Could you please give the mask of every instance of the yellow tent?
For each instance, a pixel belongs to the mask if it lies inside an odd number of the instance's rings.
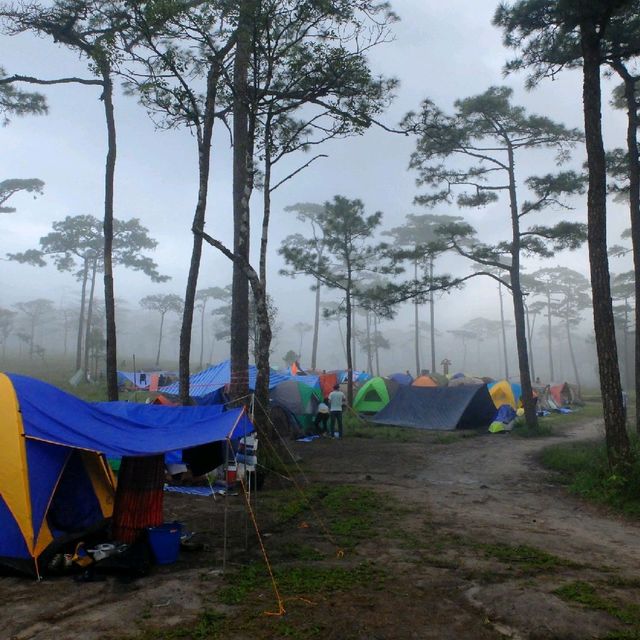
[[[506,380],[502,380],[489,387],[489,392],[496,408],[500,408],[501,405],[508,404],[515,410],[517,408],[515,398],[511,384]]]

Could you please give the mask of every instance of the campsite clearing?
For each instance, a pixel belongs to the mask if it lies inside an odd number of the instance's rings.
[[[224,500],[167,493],[166,519],[180,519],[195,533],[193,551],[183,551],[177,564],[155,568],[149,575],[132,582],[108,576],[105,582],[77,583],[67,576],[38,582],[24,578],[0,577],[0,637],[24,640],[82,639],[139,640],[269,639],[402,640],[414,638],[438,640],[640,638],[640,523],[626,521],[584,503],[566,493],[536,461],[536,453],[559,438],[523,439],[508,435],[463,437],[463,432],[442,434],[416,431],[407,439],[349,438],[339,441],[324,439],[292,446],[311,486],[308,503],[285,481],[272,476],[258,499],[257,514],[286,613],[283,617],[264,614],[278,611],[278,603],[239,497],[228,498],[229,548],[226,577],[221,575]],[[564,439],[594,438],[601,428],[599,421],[571,419],[559,432]]]

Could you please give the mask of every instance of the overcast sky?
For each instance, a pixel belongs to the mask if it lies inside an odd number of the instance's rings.
[[[523,76],[502,77],[502,66],[511,53],[501,46],[501,33],[490,24],[496,2],[492,0],[396,0],[391,4],[401,19],[394,27],[395,40],[371,53],[373,72],[400,79],[397,97],[383,120],[392,127],[427,96],[448,111],[455,99],[481,93],[491,85],[506,84],[515,89],[514,101],[572,127],[582,127],[580,73],[570,71],[530,92],[525,91]],[[52,222],[68,215],[89,214],[102,217],[105,128],[98,88],[66,85],[45,89],[50,108],[49,116],[16,118],[0,132],[0,179],[38,177],[46,182],[44,196],[17,195],[11,203],[19,212],[1,217],[0,255],[37,247],[38,239],[49,231]],[[116,297],[127,299],[133,308],[144,294],[164,292],[184,294],[191,247],[190,225],[197,192],[196,143],[187,131],[157,131],[136,101],[119,93],[116,98],[118,161],[116,173],[116,218],[139,217],[159,244],[154,256],[162,272],[173,277],[169,284],[153,284],[141,275],[117,271]],[[299,201],[323,202],[338,194],[363,200],[368,212],[383,211],[385,229],[402,224],[405,214],[427,212],[413,205],[416,175],[406,168],[415,140],[372,129],[359,138],[332,142],[321,150],[331,157],[319,161],[274,193],[269,284],[285,327],[299,321],[310,322],[313,297],[306,279],[293,281],[276,276],[282,264],[275,252],[284,235],[305,229],[283,207]],[[84,63],[67,49],[30,36],[2,37],[0,64],[9,72],[48,78],[87,74]],[[0,270],[1,306],[37,297],[48,297],[57,303],[77,300],[78,285],[70,275],[2,261]],[[219,126],[215,135],[207,230],[225,242],[231,241],[231,157],[227,133]],[[497,292],[494,284],[476,282],[462,292],[450,293],[438,307],[439,327],[456,328],[475,315],[497,318]],[[477,228],[480,238],[488,242],[507,237],[509,225],[505,202],[485,209],[459,212],[453,207],[438,207],[436,213],[462,214]],[[227,260],[206,247],[199,287],[228,285],[231,271]],[[624,145],[625,114],[605,107],[604,122],[607,147]],[[555,170],[551,155],[536,153],[518,160],[518,177]],[[526,262],[527,271],[562,263],[588,275],[586,249],[569,254],[561,254],[550,263]],[[610,205],[610,244],[619,241],[619,233],[629,225],[623,205]],[[439,262],[438,270],[464,274],[469,268],[463,260],[446,257]],[[584,199],[577,199],[570,220],[586,220]],[[579,169],[584,159],[584,149],[577,148],[569,166]],[[259,225],[260,196],[253,199],[255,229]],[[410,322],[407,308],[398,321],[398,327]],[[620,261],[611,265],[614,272],[630,268]],[[289,162],[290,169],[302,159]]]

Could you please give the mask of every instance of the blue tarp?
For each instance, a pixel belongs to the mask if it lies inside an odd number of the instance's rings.
[[[374,416],[371,421],[380,424],[438,430],[450,430],[488,427],[497,412],[485,385],[463,385],[454,387],[430,387],[400,386],[388,405]]]
[[[26,437],[70,447],[102,452],[110,456],[142,456],[159,454],[178,449],[184,449],[229,438],[234,439],[241,438],[255,429],[242,409],[224,410],[219,406],[166,407],[153,405],[120,402],[112,403],[88,403],[41,381],[19,375],[9,374],[17,394]]]
[[[298,374],[294,376],[291,376],[290,379],[295,379],[295,381],[300,382],[312,388],[320,389],[320,380],[318,375],[300,375]],[[272,370],[271,376],[273,376],[273,372]],[[276,384],[278,384],[283,381],[281,381]]]
[[[230,361],[226,360],[214,366],[208,368],[194,375],[190,376],[189,395],[195,398],[207,396],[218,391],[230,382],[231,375],[230,366]],[[269,388],[272,389],[280,383],[291,378],[290,374],[283,374],[272,370],[270,376],[270,383]],[[178,395],[179,391],[178,383],[176,383],[160,388],[160,392],[172,395]],[[255,389],[255,385],[257,373],[257,368],[252,365],[249,368],[249,389]],[[303,376],[296,376],[297,379]]]
[[[399,384],[404,385],[411,385],[414,379],[410,374],[404,373],[394,373],[389,376],[389,379],[393,380]]]

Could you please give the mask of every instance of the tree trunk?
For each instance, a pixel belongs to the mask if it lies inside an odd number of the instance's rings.
[[[526,320],[526,324],[528,339],[528,345],[529,361],[531,373],[531,379],[535,381],[536,379],[534,363],[533,350],[533,329],[530,323],[530,319],[528,307],[525,305]]]
[[[216,89],[219,72],[218,61],[212,63],[207,76],[207,93],[203,118],[202,128],[198,135],[198,169],[199,175],[198,196],[192,226],[193,230],[203,230],[205,225],[210,167],[211,142],[215,118],[214,114],[217,94]],[[187,406],[190,400],[189,379],[193,316],[202,251],[203,238],[200,234],[194,232],[189,272],[186,288],[180,336],[179,357],[179,389],[180,403]]]
[[[595,23],[586,20],[580,26],[583,61],[583,98],[587,160],[589,175],[588,202],[588,240],[595,334],[604,413],[606,440],[609,463],[613,467],[630,464],[630,452],[618,365],[614,320],[611,297],[606,235],[606,167],[601,125],[600,40]]]
[[[35,331],[36,318],[35,314],[31,315],[30,328],[29,354],[29,358],[32,359],[34,351]]]
[[[548,351],[549,373],[550,378],[549,379],[550,383],[555,381],[554,364],[553,358],[552,339],[552,325],[551,302],[551,295],[550,290],[551,289],[547,288],[547,315]]]
[[[415,351],[416,377],[420,375],[421,368],[420,361],[420,342],[419,319],[419,303],[417,297],[414,301],[414,317],[415,329],[414,333]],[[416,258],[414,261],[414,279],[418,281],[418,262]]]
[[[371,331],[371,324],[370,311],[367,310],[366,317],[366,328],[367,350],[367,370],[369,374],[373,374],[373,359],[372,354]]]
[[[204,344],[205,334],[204,330],[206,305],[206,299],[203,299],[202,303],[201,318],[200,344],[199,367],[200,371],[203,369],[204,353]]]
[[[158,367],[159,365],[161,351],[161,347],[163,334],[163,328],[165,313],[167,312],[161,312],[161,321],[160,325],[157,352],[155,366]]]
[[[268,240],[271,206],[271,172],[272,166],[270,149],[271,135],[271,119],[270,114],[265,123],[265,141],[263,217],[261,235],[258,282],[254,282],[252,286],[256,311],[256,321],[258,332],[256,351],[256,363],[257,371],[255,395],[257,401],[258,415],[253,417],[267,434],[271,441],[275,441],[275,434],[271,433],[271,422],[269,418],[270,351],[272,336],[269,314],[267,292],[267,258]]]
[[[90,373],[90,339],[92,326],[93,306],[93,302],[94,298],[96,277],[98,264],[97,263],[97,258],[95,258],[92,270],[91,283],[87,310],[87,314],[85,336],[84,367],[85,375],[85,379],[89,381]]]
[[[351,369],[354,370],[357,368],[356,359],[357,361],[357,351],[356,328],[355,324],[356,314],[356,306],[355,301],[351,297],[351,342],[352,362]]]
[[[509,186],[510,208],[512,227],[512,263],[509,273],[510,273],[514,312],[514,317],[522,399],[526,423],[529,428],[536,429],[538,424],[531,382],[528,358],[525,319],[524,298],[520,283],[520,238],[519,215],[517,200],[513,149],[509,143],[508,148],[509,172]]]
[[[377,314],[374,313],[374,320],[375,352],[375,356],[376,376],[380,376],[379,350],[379,338],[378,321]]]
[[[270,355],[270,349],[272,334],[268,310],[268,300],[264,288],[256,283],[253,290],[256,312],[256,322],[258,326],[258,338],[256,350],[256,364],[257,372],[255,389],[256,405],[256,411],[254,418],[258,427],[267,434],[271,441],[275,441],[275,434],[271,433],[269,415]]]
[[[311,368],[315,372],[317,365],[317,354],[319,334],[320,318],[320,282],[316,281],[315,301],[314,324],[312,345]]]
[[[435,337],[435,320],[434,297],[434,293],[432,290],[429,297],[430,311],[430,330],[431,352],[431,370],[434,374],[436,371],[436,360]],[[429,278],[430,286],[433,286],[433,258],[431,255],[429,263]]]
[[[628,304],[628,300],[626,297],[624,300],[624,325],[623,329],[624,351],[625,382],[625,386],[628,391],[631,387],[630,382],[631,378],[629,362],[628,343],[628,311],[629,309]]]
[[[635,395],[637,404],[640,394],[640,340],[637,335],[640,328],[640,304],[636,301],[640,300],[640,160],[637,137],[637,133],[640,126],[640,119],[638,115],[639,106],[636,96],[637,81],[630,74],[621,62],[615,68],[624,80],[625,92],[628,113],[627,134],[627,143],[629,183],[629,201],[635,282],[635,354]],[[636,415],[635,417],[636,431],[640,435],[640,412],[636,403]],[[625,360],[629,359],[625,355]]]
[[[569,353],[576,382],[580,393],[581,387],[581,383],[578,369],[573,348],[570,324],[569,313],[569,303],[567,299],[566,317],[565,320],[567,336],[567,341],[569,349]]]
[[[102,97],[104,105],[108,137],[108,147],[105,174],[105,199],[103,229],[104,237],[104,285],[106,332],[106,364],[107,396],[109,401],[118,401],[117,362],[117,342],[115,312],[115,303],[112,250],[113,246],[114,188],[117,145],[113,101],[113,87],[111,79],[111,69],[106,62],[101,68],[101,73],[103,81],[103,90]]]
[[[250,51],[250,37],[253,1],[243,0],[240,4],[240,12],[237,30],[236,49],[233,73],[233,203],[234,238],[233,253],[249,263],[250,237],[249,200],[251,191],[249,166],[250,162],[248,75]],[[229,391],[232,398],[245,397],[249,391],[248,369],[249,365],[249,325],[248,282],[245,272],[235,260],[233,266],[230,355],[231,361],[231,377]]]
[[[504,315],[504,309],[502,287],[501,283],[498,283],[499,298],[500,308],[501,330],[502,336],[502,344],[504,361],[505,369],[505,379],[509,380],[508,359],[507,345],[506,334],[506,329]]]
[[[351,343],[352,333],[352,311],[351,288],[351,270],[350,265],[347,265],[347,280],[345,293],[346,303],[346,337],[347,375],[347,399],[349,407],[353,406],[353,371]]]
[[[81,292],[81,304],[78,323],[77,341],[76,350],[76,371],[81,369],[82,365],[83,330],[84,326],[84,316],[86,300],[86,289],[88,277],[88,259],[85,255],[83,259],[82,285]]]

